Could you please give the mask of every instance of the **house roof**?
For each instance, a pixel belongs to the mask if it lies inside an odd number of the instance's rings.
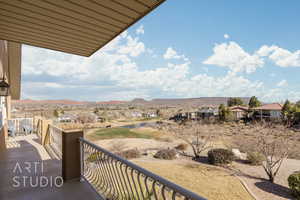
[[[197,111],[199,112],[202,113],[200,112],[205,113],[214,113],[218,112],[219,109],[215,107],[203,107]]]
[[[8,1],[0,0],[0,39],[20,43],[41,47],[84,56],[89,56],[105,45],[110,41],[137,21],[146,15],[166,0],[58,0],[54,1],[46,0],[10,0]]]
[[[228,108],[232,111],[246,111],[250,108],[247,106],[232,106]]]
[[[278,110],[276,111],[282,110],[282,105],[278,103],[274,103],[270,104],[266,104],[259,107],[253,108],[256,110]]]

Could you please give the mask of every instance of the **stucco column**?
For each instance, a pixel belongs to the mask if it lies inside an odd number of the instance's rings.
[[[73,131],[63,131],[62,138],[62,176],[64,180],[64,181],[73,180],[79,180],[81,174],[80,173],[80,145],[79,138],[84,136],[83,135],[83,131],[81,130],[76,131],[72,130]]]

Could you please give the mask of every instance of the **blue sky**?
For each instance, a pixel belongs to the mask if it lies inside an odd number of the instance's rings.
[[[270,1],[209,0],[204,1],[192,0],[188,1],[176,0],[167,0],[163,5],[131,27],[120,36],[89,58],[23,45],[22,76],[22,99],[67,99],[97,101],[108,100],[130,100],[134,98],[173,98],[215,96],[257,96],[262,100],[268,102],[282,101],[288,98],[293,101],[300,100],[300,42],[299,38],[300,32],[299,20],[300,1],[294,0],[286,2],[278,0]]]

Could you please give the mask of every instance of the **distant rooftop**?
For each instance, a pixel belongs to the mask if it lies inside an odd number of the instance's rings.
[[[278,103],[273,103],[269,104],[266,104],[256,108],[254,109],[258,110],[282,110],[282,105]]]

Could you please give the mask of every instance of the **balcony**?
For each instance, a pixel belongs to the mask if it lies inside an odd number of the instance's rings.
[[[66,132],[52,125],[50,121],[42,119],[30,119],[25,123],[32,122],[25,125],[15,120],[13,124],[14,130],[20,130],[15,133],[16,137],[10,137],[7,141],[6,150],[2,152],[0,163],[0,168],[4,175],[0,180],[0,199],[8,200],[29,199],[133,199],[182,199],[201,200],[205,199],[196,194],[185,189],[108,151],[84,139],[82,131],[78,131]],[[46,181],[40,179],[48,179],[48,184],[43,184]],[[11,124],[9,129],[13,129]]]
[[[62,187],[51,187],[48,183],[46,187],[36,186],[36,180],[40,180],[42,176],[47,177],[48,180],[61,176],[61,171],[62,165],[60,160],[52,158],[41,144],[37,135],[33,134],[32,135],[22,136],[17,136],[14,138],[10,138],[7,142],[7,149],[1,154],[0,167],[1,172],[0,185],[0,200],[12,200],[35,199],[54,199],[58,200],[67,199],[77,200],[82,199],[99,199],[98,196],[90,187],[86,182],[70,181],[65,182]],[[29,172],[26,168],[28,164],[33,165],[37,162],[37,170],[34,170],[32,166]],[[20,165],[20,169],[15,169],[18,164]],[[28,177],[24,182],[23,177]],[[20,186],[16,185],[20,182]],[[42,164],[43,169],[40,168]]]

